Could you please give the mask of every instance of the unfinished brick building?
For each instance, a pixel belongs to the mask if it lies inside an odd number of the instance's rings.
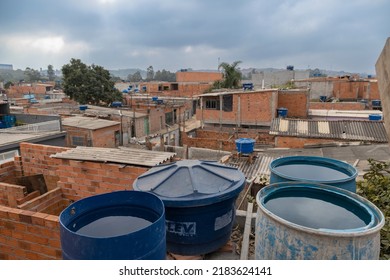
[[[155,152],[126,149],[84,148],[74,149],[41,145],[26,143],[21,143],[20,148],[20,156],[16,157],[14,161],[0,164],[0,259],[26,259],[30,260],[43,259],[62,259],[59,229],[59,213],[72,202],[92,195],[120,190],[131,190],[134,180],[152,166],[173,159],[174,153]],[[32,186],[36,186],[39,181],[40,188],[32,189],[30,184],[21,185],[21,178],[31,182],[35,182]],[[90,155],[90,159],[80,156],[86,153]]]

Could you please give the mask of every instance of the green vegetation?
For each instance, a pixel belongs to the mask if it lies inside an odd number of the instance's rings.
[[[284,89],[293,89],[298,88],[295,85],[294,81],[290,81],[286,83],[281,85],[271,85],[271,88]]]
[[[223,70],[223,80],[221,81],[216,81],[214,84],[213,88],[224,88],[235,89],[240,87],[240,82],[242,79],[242,75],[240,71],[237,67],[241,62],[242,61],[236,61],[231,64],[224,62],[221,63],[218,68]]]
[[[55,72],[52,65],[48,65],[47,76],[48,76],[48,80],[50,81],[54,81],[56,77]]]
[[[141,82],[143,80],[141,75],[140,71],[137,71],[133,74],[129,74],[127,78],[128,81],[133,82]]]
[[[384,162],[370,159],[368,160],[370,167],[369,171],[363,176],[363,180],[357,182],[357,194],[361,195],[373,203],[383,212],[386,221],[384,226],[381,231],[381,246],[380,259],[390,259],[390,176],[390,162]]]
[[[122,101],[122,94],[118,90],[114,88],[114,83],[111,79],[110,72],[101,66],[95,65],[88,66],[79,59],[72,58],[69,64],[67,64],[62,67],[63,79],[63,90],[70,98],[82,104],[107,105],[114,101]]]
[[[25,81],[28,82],[36,82],[40,80],[41,78],[40,72],[37,70],[27,67],[24,72],[25,76]]]

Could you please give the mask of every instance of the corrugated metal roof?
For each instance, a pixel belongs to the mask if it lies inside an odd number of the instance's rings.
[[[356,121],[350,120],[330,121],[305,120],[274,118],[271,124],[270,134],[272,135],[305,137],[310,138],[323,138],[338,139],[359,141],[378,142],[384,143],[388,142],[387,134],[384,125],[382,121]]]
[[[177,153],[162,152],[146,150],[134,149],[122,147],[118,148],[107,148],[85,147],[80,147],[82,146],[52,155],[50,156],[54,158],[67,159],[86,161],[121,163],[131,165],[151,167],[170,161]]]
[[[234,167],[239,169],[239,170],[243,172],[247,180],[255,180],[260,177],[266,175],[270,175],[269,165],[270,163],[274,158],[269,156],[257,155],[252,163],[249,162],[248,157],[231,157],[229,161],[225,163],[228,166]]]
[[[94,130],[108,127],[120,124],[119,122],[112,121],[101,119],[85,117],[80,117],[78,116],[74,117],[64,118],[61,123],[65,126],[69,126],[81,128]]]

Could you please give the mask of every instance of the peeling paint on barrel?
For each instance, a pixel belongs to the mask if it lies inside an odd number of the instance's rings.
[[[345,260],[374,260],[379,258],[380,248],[380,230],[384,224],[384,217],[381,211],[373,204],[367,200],[351,192],[336,187],[318,184],[313,184],[305,182],[289,182],[285,183],[278,183],[270,185],[262,189],[258,194],[256,199],[259,206],[257,212],[255,234],[255,258],[259,260],[332,260],[340,259]],[[342,230],[320,229],[310,228],[298,225],[281,218],[264,207],[264,198],[276,189],[285,188],[295,188],[297,187],[322,189],[322,191],[330,191],[347,199],[351,199],[357,203],[362,203],[374,217],[373,222],[363,228],[358,229]]]

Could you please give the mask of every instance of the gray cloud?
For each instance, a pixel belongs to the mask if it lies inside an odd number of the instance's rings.
[[[243,61],[241,67],[284,67],[290,63],[297,68],[323,68],[356,72],[374,73],[374,65],[389,33],[390,20],[387,14],[390,9],[390,3],[385,0],[330,1],[310,0],[289,1],[285,0],[268,1],[260,0],[245,0],[241,1],[225,0],[185,0],[143,0],[136,1],[114,0],[53,1],[3,0],[0,5],[2,16],[0,20],[0,63],[11,63],[20,68],[30,67],[39,68],[52,64],[58,69],[73,57],[77,57],[88,63],[96,63],[110,69],[133,67],[145,68],[152,64],[156,70],[164,68],[172,71],[190,66],[195,69],[217,68],[218,59],[228,62],[239,60]]]

